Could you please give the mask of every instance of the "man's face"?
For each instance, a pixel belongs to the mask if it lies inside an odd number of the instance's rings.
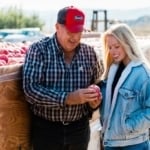
[[[57,37],[59,42],[63,48],[65,50],[63,51],[69,52],[73,51],[78,45],[80,43],[81,35],[82,37],[82,32],[72,33],[69,31],[67,29],[64,25],[60,24],[57,23],[56,26]]]

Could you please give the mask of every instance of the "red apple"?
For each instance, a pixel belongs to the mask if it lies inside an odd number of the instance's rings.
[[[3,54],[8,55],[8,53],[9,53],[7,49],[0,49],[0,54]]]
[[[5,60],[0,60],[0,66],[3,66],[7,64]]]
[[[7,64],[8,62],[8,56],[4,54],[0,55],[0,60],[4,60]]]
[[[95,90],[98,94],[99,97],[100,95],[100,89],[97,85],[93,84],[88,87],[91,88]]]

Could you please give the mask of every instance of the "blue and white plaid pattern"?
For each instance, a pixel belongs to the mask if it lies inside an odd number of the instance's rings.
[[[23,68],[23,88],[26,96],[26,100],[30,103],[35,114],[51,121],[73,121],[77,120],[90,113],[87,104],[78,105],[70,106],[66,106],[64,102],[68,92],[70,92],[80,88],[85,88],[94,82],[100,77],[101,73],[101,66],[98,60],[93,48],[84,44],[82,44],[77,48],[77,52],[69,66],[65,64],[63,52],[58,44],[57,40],[55,35],[52,37],[47,37],[31,45],[27,54]]]

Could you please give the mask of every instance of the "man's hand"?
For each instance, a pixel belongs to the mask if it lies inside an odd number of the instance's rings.
[[[67,95],[66,102],[65,100],[66,105],[72,105],[83,104],[88,102],[89,104],[92,108],[96,106],[94,105],[98,105],[99,102],[97,101],[100,101],[100,97],[101,93],[99,96],[99,94],[95,89],[91,88],[86,88],[84,89],[79,89],[73,92],[71,92]]]
[[[89,106],[93,109],[97,108],[101,103],[102,101],[102,94],[100,94],[100,97],[96,100],[89,102],[88,101]]]
[[[96,85],[92,84],[94,85],[90,85],[89,88],[95,89],[95,90],[98,94],[97,100],[92,101],[88,102],[90,107],[93,109],[97,108],[101,103],[102,99],[102,93],[100,92],[100,88]]]

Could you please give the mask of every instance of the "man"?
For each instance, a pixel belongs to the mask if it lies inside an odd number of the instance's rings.
[[[23,86],[27,101],[30,103],[33,114],[32,134],[33,146],[34,150],[85,150],[87,149],[90,136],[89,119],[92,113],[100,104],[101,100],[101,96],[91,88],[87,87],[94,83],[100,76],[102,72],[101,66],[94,50],[92,47],[85,44],[80,43],[83,29],[84,31],[85,16],[83,12],[77,8],[71,6],[61,9],[58,13],[56,27],[56,33],[51,37],[47,37],[31,45],[27,54],[24,65],[23,72]]]

